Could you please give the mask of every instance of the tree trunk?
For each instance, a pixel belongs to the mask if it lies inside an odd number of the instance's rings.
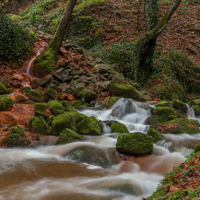
[[[42,77],[50,73],[52,69],[55,65],[57,60],[57,55],[62,44],[63,39],[71,16],[72,12],[77,0],[70,0],[67,5],[65,10],[64,15],[55,34],[53,39],[49,42],[48,47],[47,47],[42,55],[37,56],[34,62],[33,69],[33,75],[38,77]]]
[[[132,49],[132,57],[131,55],[132,60],[129,73],[128,76],[139,82],[142,82],[148,78],[152,70],[152,64],[151,66],[152,60],[152,56],[154,52],[155,44],[157,37],[165,28],[168,22],[175,11],[181,2],[181,0],[174,0],[170,7],[160,21],[154,29],[153,26],[150,22],[150,25],[149,29],[153,28],[151,31],[146,33],[143,37],[138,40],[134,42]]]

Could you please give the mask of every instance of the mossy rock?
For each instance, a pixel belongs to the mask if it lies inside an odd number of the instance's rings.
[[[3,140],[3,144],[8,147],[23,147],[27,146],[27,144],[25,140],[22,136],[22,135],[14,133],[15,134],[10,134],[6,136]]]
[[[27,98],[23,95],[19,95],[15,97],[15,102],[18,103],[26,102],[27,100]]]
[[[47,95],[49,98],[54,99],[56,95],[57,94],[55,90],[51,88],[47,88],[46,90],[45,88],[44,95]]]
[[[159,125],[156,129],[158,131],[164,133],[180,134],[184,133],[193,134],[199,133],[200,131],[199,126],[200,128],[200,123],[199,123],[196,121],[191,119],[177,118],[177,119],[169,121],[169,122]]]
[[[32,126],[31,125],[33,121],[38,117],[35,116],[31,116],[28,118],[27,127],[31,128]]]
[[[7,92],[7,90],[5,86],[0,82],[0,94],[6,94]]]
[[[76,132],[78,132],[77,124],[83,120],[84,119],[88,117],[84,115],[75,111],[71,111],[73,112],[69,112],[62,114],[61,114],[55,117],[54,118],[52,121],[52,125],[53,135],[55,135],[59,136],[62,131],[67,128],[68,128]]]
[[[170,103],[167,101],[162,101],[158,102],[155,104],[153,104],[157,107],[171,107]]]
[[[186,113],[187,111],[187,105],[179,100],[173,100],[173,106],[174,108],[182,111]]]
[[[137,132],[133,133],[130,133],[119,135],[117,139],[116,150],[121,153],[129,154],[134,155],[151,154],[153,151],[153,138],[149,135],[143,133]]]
[[[29,99],[35,102],[43,102],[42,98],[42,94],[41,91],[39,91],[27,90],[29,89],[23,91]]]
[[[151,116],[146,119],[145,124],[150,125],[160,123],[164,123],[172,120],[168,117],[170,116],[162,115],[153,115]]]
[[[9,94],[13,93],[13,88],[7,88],[7,94]]]
[[[46,135],[50,134],[50,131],[48,126],[46,122],[42,116],[39,117],[36,118],[36,120],[35,118],[31,124],[31,126],[36,133],[39,134]]]
[[[49,117],[48,115],[44,113],[39,111],[35,111],[35,114],[33,114],[37,117],[43,116],[41,117],[43,117],[46,122]]]
[[[37,56],[34,62],[33,69],[33,74],[37,77],[43,77],[51,73],[52,68],[54,67],[56,63],[57,55],[55,51],[51,48],[50,48],[46,50],[43,55],[41,55]]]
[[[22,136],[26,135],[25,134],[21,127],[17,126],[12,126],[10,129],[9,135],[10,134],[18,134]]]
[[[49,102],[48,103],[49,107],[52,114],[56,116],[64,113],[65,109],[60,101],[56,100],[54,100]]]
[[[123,133],[129,133],[128,129],[127,128],[124,124],[118,122],[116,123],[111,124],[110,129],[111,127],[112,132]]]
[[[200,105],[200,99],[194,99],[196,100],[191,100],[189,103],[190,106],[196,105]]]
[[[165,116],[174,115],[175,114],[175,110],[173,108],[163,107],[156,107],[153,112],[154,115],[167,115]]]
[[[76,88],[74,92],[73,93],[73,94],[76,98],[84,101],[88,103],[90,103],[90,101],[95,100],[97,96],[97,94],[93,92],[90,91],[84,87],[80,87]]]
[[[65,100],[61,101],[61,102],[63,106],[63,107],[67,107],[70,106],[69,102],[66,100]]]
[[[153,143],[156,143],[161,140],[161,134],[159,132],[152,128],[151,127],[147,133],[148,135],[152,136],[153,140]]]
[[[96,118],[97,117],[92,116],[90,117],[89,117],[83,120],[77,125],[78,127],[78,133],[84,135],[100,135],[102,134],[102,130],[99,122]]]
[[[107,97],[107,99],[106,97],[102,103],[102,105],[104,108],[108,108],[115,104],[120,98],[121,97]]]
[[[57,141],[56,140],[56,144],[63,144],[72,142],[77,141],[81,141],[83,140],[83,136],[80,135],[74,131],[70,129],[67,128],[63,130],[60,135]]]
[[[72,106],[76,109],[81,110],[86,109],[86,108],[88,104],[86,106],[86,103],[81,100],[75,100],[77,101],[73,101],[71,104],[71,106]]]
[[[120,79],[116,79],[112,80],[107,86],[107,90],[108,89],[110,94],[113,96],[115,96],[127,98],[131,98],[137,101],[146,101],[146,99],[142,97],[136,89],[128,83]]]
[[[112,165],[112,164],[107,155],[106,151],[104,151],[104,150],[94,146],[80,146],[73,149],[73,150],[66,154],[69,159],[75,160],[78,162],[92,164],[90,165],[95,165],[103,167],[108,167]]]
[[[47,106],[45,103],[37,103],[35,106],[36,111],[44,112],[46,110]]]
[[[14,102],[13,102],[12,98],[8,95],[0,95],[0,111],[4,111],[8,110],[10,106],[12,106]]]
[[[193,108],[196,115],[200,115],[200,105],[193,105],[192,108]]]

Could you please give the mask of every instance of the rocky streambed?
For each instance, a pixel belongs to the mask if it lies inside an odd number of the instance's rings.
[[[57,198],[62,199],[80,199],[80,195],[85,199],[140,199],[151,195],[156,188],[159,181],[163,178],[162,173],[171,171],[174,164],[179,164],[184,161],[184,156],[191,153],[200,140],[199,120],[194,113],[198,114],[200,100],[191,101],[188,105],[178,100],[157,102],[150,102],[150,94],[128,79],[124,78],[123,74],[116,72],[112,65],[105,64],[102,60],[72,44],[66,43],[60,52],[60,59],[51,74],[41,79],[36,78],[10,66],[6,63],[2,63],[0,86],[0,123],[1,147],[7,147],[7,149],[1,148],[0,159],[2,164],[0,166],[1,185],[0,198],[5,199],[53,199]],[[36,73],[30,69],[30,74]]]

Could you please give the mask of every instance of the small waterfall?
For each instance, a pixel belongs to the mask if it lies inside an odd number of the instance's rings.
[[[145,120],[151,115],[149,108],[148,110],[144,109],[146,104],[134,101],[131,99],[128,99],[122,98],[114,104],[111,108],[112,109],[104,110],[95,110],[87,109],[80,112],[88,116],[98,116],[98,119],[102,121],[103,122],[107,121],[108,122],[116,121],[125,124],[130,132],[137,132],[137,131],[146,133],[148,131],[149,127],[148,125],[144,125]],[[104,127],[104,132],[106,131],[106,127]],[[110,131],[108,130],[107,134]]]
[[[190,119],[195,119],[195,114],[194,109],[187,104],[186,103],[187,109],[187,118]]]
[[[29,76],[30,74],[30,72],[31,66],[33,62],[36,58],[37,56],[41,54],[41,49],[42,51],[44,47],[44,43],[42,41],[42,48],[38,48],[36,56],[32,58],[28,64],[27,71],[26,72]]]

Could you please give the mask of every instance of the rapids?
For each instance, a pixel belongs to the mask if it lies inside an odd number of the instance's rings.
[[[163,140],[154,145],[154,151],[152,155],[136,157],[132,156],[129,160],[122,161],[115,156],[115,145],[117,141],[118,133],[112,133],[106,124],[110,121],[118,121],[125,124],[130,132],[140,131],[146,133],[149,127],[144,124],[145,120],[150,114],[146,104],[127,99],[121,98],[110,110],[96,110],[88,109],[81,112],[88,116],[94,115],[101,121],[104,126],[104,134],[101,136],[86,136],[84,142],[78,142],[62,145],[53,146],[57,138],[51,136],[50,139],[43,137],[43,145],[33,148],[22,149],[18,148],[12,149],[0,149],[0,200],[67,200],[65,199],[74,200],[140,200],[144,197],[150,196],[156,189],[159,183],[163,178],[163,173],[173,170],[173,164],[179,164],[184,161],[184,156],[189,154],[195,144],[200,142],[200,134],[192,135],[185,134],[179,135],[168,134],[163,136]],[[102,167],[95,164],[81,163],[71,160],[67,153],[74,149],[83,145],[89,147],[101,149],[111,164],[106,167]]]

